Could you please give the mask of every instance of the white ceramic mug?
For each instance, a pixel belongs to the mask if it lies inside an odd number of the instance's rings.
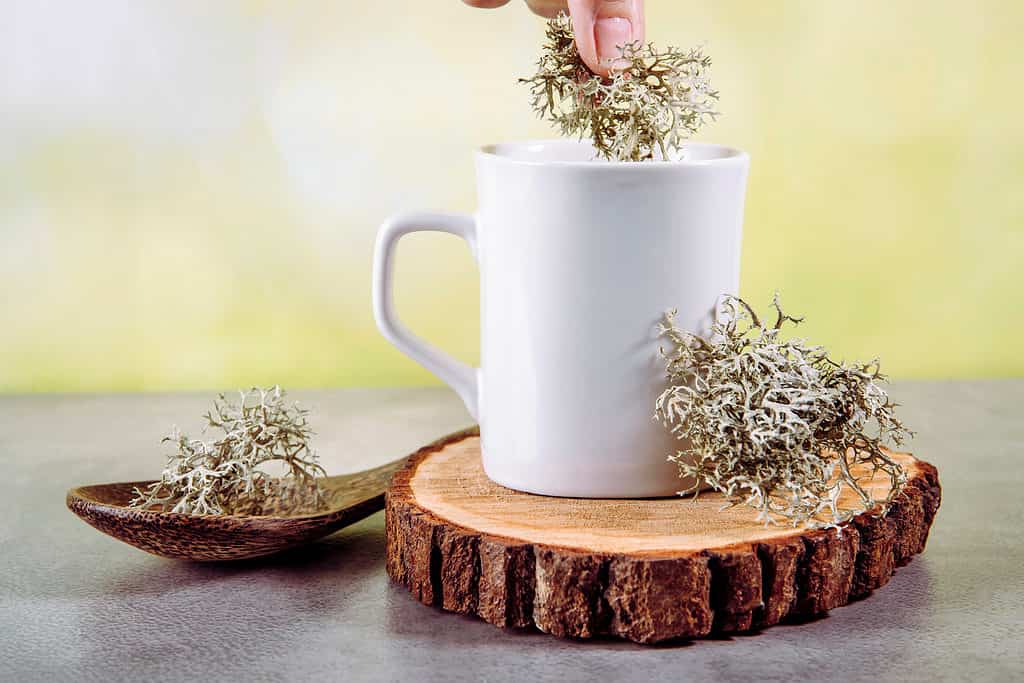
[[[418,213],[395,216],[382,225],[377,236],[373,282],[374,313],[379,328],[388,341],[452,386],[480,426],[484,470],[493,481],[516,490],[549,495],[583,497],[648,497],[672,495],[686,484],[666,457],[681,446],[653,417],[655,400],[665,385],[665,365],[658,351],[657,324],[665,310],[678,309],[677,324],[697,332],[722,294],[738,292],[742,217],[749,156],[738,150],[707,144],[688,144],[682,161],[613,162],[597,161],[589,144],[562,140],[491,145],[476,155],[478,214]],[[481,368],[468,367],[414,336],[395,318],[392,302],[393,253],[400,236],[417,231],[444,231],[466,239],[479,265],[481,281]]]

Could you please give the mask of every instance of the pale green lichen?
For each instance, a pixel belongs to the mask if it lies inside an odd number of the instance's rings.
[[[640,161],[656,158],[669,159],[682,148],[683,142],[716,116],[715,103],[719,94],[711,89],[708,79],[710,59],[697,48],[686,51],[671,47],[661,50],[650,44],[632,43],[622,46],[622,59],[609,78],[598,77],[584,64],[576,48],[569,18],[562,14],[550,20],[546,28],[546,41],[534,76],[519,81],[530,85],[531,103],[538,116],[557,125],[563,135],[590,139],[599,155],[609,160]]]
[[[317,511],[325,506],[317,479],[325,474],[309,444],[313,432],[307,422],[308,411],[285,401],[285,392],[276,386],[269,389],[255,388],[239,392],[237,404],[221,394],[206,415],[207,429],[218,434],[218,439],[211,441],[191,439],[176,428],[162,441],[174,444],[176,451],[170,454],[160,479],[143,490],[136,489],[130,505],[134,508],[200,515],[261,514],[288,514]]]
[[[680,475],[698,482],[686,494],[706,485],[722,493],[731,503],[752,506],[765,523],[785,521],[794,525],[837,526],[868,509],[884,513],[907,479],[902,467],[883,446],[884,440],[899,445],[910,433],[895,415],[895,406],[880,385],[885,380],[877,363],[837,363],[819,346],[812,346],[799,339],[781,339],[783,325],[803,321],[784,314],[776,297],[773,302],[777,315],[773,325],[764,325],[750,306],[737,297],[726,297],[709,335],[704,337],[676,328],[671,312],[663,318],[661,333],[673,346],[664,352],[670,386],[656,401],[656,416],[686,445],[668,458],[678,464]],[[889,479],[886,498],[877,501],[864,483],[879,473]],[[840,493],[854,491],[856,504],[841,506]]]

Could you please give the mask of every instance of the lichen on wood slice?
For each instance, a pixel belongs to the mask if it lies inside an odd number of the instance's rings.
[[[660,334],[671,343],[664,352],[669,386],[656,402],[655,414],[684,445],[668,458],[678,464],[680,475],[698,482],[684,494],[708,486],[722,493],[730,502],[755,508],[762,522],[840,526],[866,510],[884,514],[901,490],[907,473],[882,445],[887,441],[899,446],[910,433],[895,415],[895,406],[881,385],[886,380],[876,360],[866,363],[834,361],[823,347],[810,345],[801,339],[782,339],[783,326],[803,321],[783,313],[777,294],[773,302],[776,313],[775,323],[764,323],[746,301],[726,295],[708,335],[701,335],[676,328],[671,312],[664,317]],[[876,498],[867,484],[875,475],[889,479],[885,497]],[[855,492],[855,503],[840,504],[842,492]]]
[[[276,515],[315,512],[326,507],[318,481],[325,473],[309,443],[313,433],[307,421],[308,411],[285,401],[285,392],[276,386],[269,389],[254,388],[238,392],[238,401],[234,402],[221,393],[206,416],[207,429],[220,437],[209,441],[190,438],[176,428],[162,441],[172,443],[177,450],[170,454],[160,479],[142,490],[136,488],[130,506],[141,509],[200,515]]]
[[[562,14],[550,20],[546,28],[546,39],[535,75],[519,80],[530,87],[532,107],[539,117],[555,124],[563,135],[590,139],[597,153],[605,159],[619,161],[643,161],[657,158],[670,159],[677,155],[685,140],[718,115],[715,106],[719,94],[710,87],[708,76],[711,60],[697,48],[686,51],[671,47],[661,50],[650,44],[631,43],[621,46],[622,56],[609,78],[603,78],[591,72],[578,54],[569,18]]]

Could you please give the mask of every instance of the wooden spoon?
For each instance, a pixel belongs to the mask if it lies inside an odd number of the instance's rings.
[[[147,481],[90,485],[69,489],[66,498],[67,507],[91,526],[117,539],[155,555],[171,558],[198,561],[236,560],[267,555],[310,542],[360,520],[384,508],[385,492],[394,473],[405,466],[412,455],[367,471],[323,478],[320,482],[329,507],[326,511],[299,516],[194,515],[128,508],[135,487],[142,488],[152,483]],[[464,431],[441,438],[438,443],[464,437]]]

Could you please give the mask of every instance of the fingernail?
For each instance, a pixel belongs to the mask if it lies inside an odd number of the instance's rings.
[[[595,38],[597,54],[600,61],[605,64],[611,65],[622,56],[622,46],[632,42],[632,24],[628,18],[615,17],[598,19],[595,23]]]

